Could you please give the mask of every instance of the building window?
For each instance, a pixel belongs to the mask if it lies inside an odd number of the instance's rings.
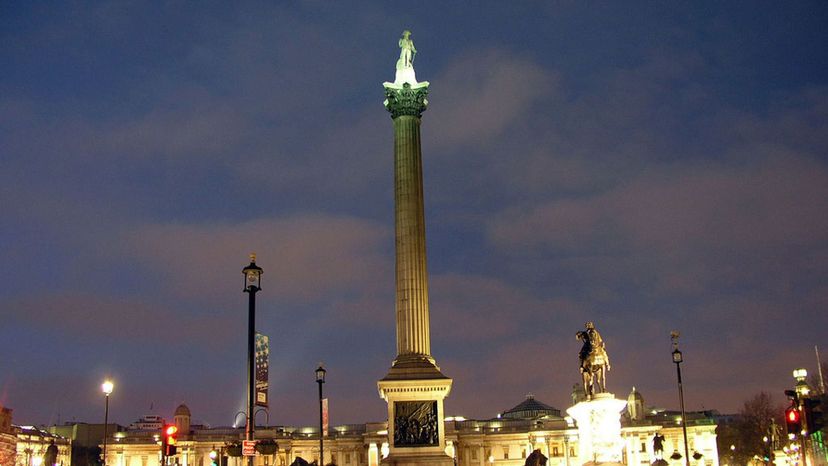
[[[508,447],[504,447],[503,450],[503,458],[504,460],[508,460],[509,458],[509,449]]]
[[[640,452],[645,452],[646,450],[646,446],[645,442],[641,442],[640,447]]]
[[[559,456],[560,456],[559,448],[556,446],[554,446],[552,456],[556,457]]]
[[[522,449],[522,458],[525,459],[527,458],[527,451],[524,447],[524,449]]]
[[[575,452],[574,447],[570,447],[569,450],[569,456],[572,457],[576,456]]]
[[[343,456],[345,456],[345,464],[350,464],[351,460],[351,454],[349,453],[347,453]]]
[[[471,459],[473,460],[477,460],[477,449],[475,448],[473,448],[471,452]]]

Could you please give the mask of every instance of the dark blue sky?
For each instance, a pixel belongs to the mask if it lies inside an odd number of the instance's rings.
[[[271,336],[271,423],[312,425],[316,410],[313,368],[325,361],[333,423],[377,421],[386,415],[375,386],[394,358],[392,123],[382,104],[382,81],[393,80],[400,31],[413,30],[418,79],[431,81],[430,104],[422,123],[431,295],[432,350],[443,371],[456,380],[446,413],[485,419],[518,403],[527,393],[563,409],[578,377],[575,332],[592,319],[604,336],[613,362],[608,388],[622,397],[635,385],[650,405],[677,407],[669,331],[681,330],[688,407],[733,411],[760,389],[782,396],[794,367],[815,368],[813,345],[828,348],[828,72],[825,66],[828,8],[824,2],[703,2],[683,3],[485,2],[474,4],[383,2],[352,4],[306,1],[289,5],[164,2],[13,2],[0,5],[0,340],[0,403],[15,409],[15,422],[100,421],[103,401],[98,386],[107,375],[115,379],[111,415],[125,425],[151,410],[170,417],[177,403],[187,402],[197,420],[227,425],[244,404],[246,311],[240,271],[253,250],[265,272],[258,308],[259,330]]]

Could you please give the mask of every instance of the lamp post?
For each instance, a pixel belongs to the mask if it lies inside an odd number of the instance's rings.
[[[113,382],[106,380],[101,385],[102,390],[105,395],[105,417],[104,428],[102,460],[102,464],[105,466],[106,464],[107,441],[108,431],[108,419],[109,401],[109,397],[113,390],[114,386]]]
[[[323,428],[323,391],[322,386],[325,382],[326,371],[321,363],[315,372],[316,374],[316,381],[318,385],[319,403],[319,425],[320,429],[319,434],[319,447],[320,453],[319,466],[324,466],[324,458],[323,439],[324,435]]]
[[[678,348],[678,344],[679,332],[675,330],[671,332],[671,338],[673,347],[672,356],[673,361],[676,365],[677,371],[677,377],[679,396],[681,411],[681,419],[684,442],[685,458],[686,466],[690,466],[686,424],[686,416],[684,404],[682,381],[680,365],[683,361],[683,357],[681,352]]]
[[[250,441],[254,440],[255,420],[254,416],[255,392],[255,379],[255,296],[257,292],[261,290],[261,277],[263,270],[255,264],[256,256],[253,252],[250,256],[251,263],[242,270],[244,277],[244,287],[243,291],[249,294],[248,318],[248,350],[247,354],[248,390],[248,397],[246,421],[246,440]],[[254,466],[254,457],[250,456],[248,459],[249,466]]]

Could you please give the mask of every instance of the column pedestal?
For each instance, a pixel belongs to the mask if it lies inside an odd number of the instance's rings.
[[[621,436],[621,411],[626,407],[626,401],[616,399],[611,393],[602,393],[593,396],[591,400],[581,402],[567,409],[567,413],[576,421],[578,429],[578,462],[582,465],[620,465],[622,458],[623,440]]]
[[[445,451],[445,436],[443,402],[450,392],[452,380],[446,377],[431,379],[394,379],[394,367],[387,377],[378,382],[379,395],[388,403],[388,421],[389,456],[381,461],[383,465],[411,466],[420,465],[443,466],[454,466],[453,460]]]

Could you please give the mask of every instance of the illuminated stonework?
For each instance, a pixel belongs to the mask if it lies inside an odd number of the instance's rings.
[[[608,393],[594,394],[591,400],[581,402],[567,410],[568,414],[574,418],[578,427],[578,435],[580,448],[578,458],[579,464],[594,463],[621,463],[623,443],[621,435],[621,414],[626,405],[625,401],[615,399],[613,395]]]
[[[54,445],[56,451],[53,457],[54,463],[59,466],[69,466],[71,462],[71,443],[68,439],[58,435],[54,435],[42,429],[32,426],[15,426],[17,441],[16,448],[17,452],[15,465],[20,466],[54,466],[49,464],[49,450]]]
[[[441,452],[458,466],[523,466],[525,458],[536,448],[549,458],[547,466],[581,466],[582,442],[578,426],[559,415],[561,411],[535,401],[531,403],[524,402],[502,413],[502,417],[489,420],[474,420],[456,416],[448,418],[441,426],[445,446]],[[683,453],[682,430],[673,413],[661,411],[656,415],[649,411],[638,421],[623,415],[620,426],[620,463],[631,466],[650,465],[656,458],[653,448],[653,437],[658,433],[664,436],[663,455],[669,466],[685,466],[685,458],[672,459],[673,452]],[[338,466],[378,466],[392,454],[392,447],[389,443],[389,426],[382,422],[331,427],[331,435],[325,439],[325,464],[333,463]],[[273,438],[279,446],[275,453],[255,457],[255,466],[289,466],[297,456],[312,462],[318,458],[318,427],[269,426],[257,429],[256,438]],[[178,464],[182,466],[207,466],[211,464],[209,454],[213,449],[226,453],[225,445],[244,439],[243,428],[208,428],[194,425],[188,439],[179,442]],[[159,466],[158,455],[160,449],[154,436],[158,431],[130,430],[114,438],[108,449],[107,466]],[[716,445],[715,420],[703,413],[688,413],[688,441],[691,454],[698,451],[700,458],[691,457],[690,466],[719,466]],[[242,457],[228,457],[227,466],[247,466]],[[400,384],[394,393],[403,393],[410,388]]]
[[[12,424],[12,410],[0,405],[0,466],[11,465],[15,464],[16,456],[16,445],[17,441]]]

